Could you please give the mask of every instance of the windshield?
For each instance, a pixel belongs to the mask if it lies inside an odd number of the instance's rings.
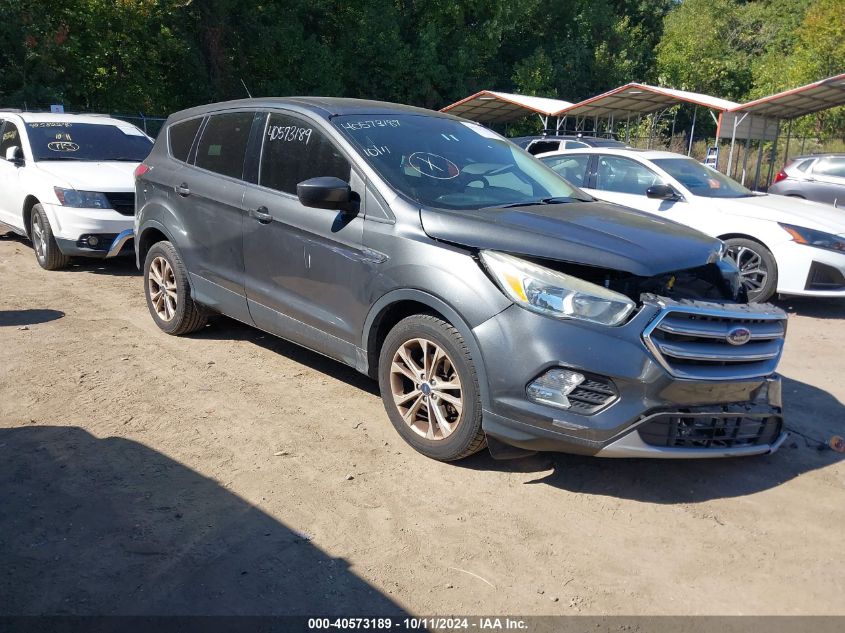
[[[418,115],[361,116],[337,116],[332,121],[353,143],[363,158],[393,187],[421,205],[453,209],[472,209],[581,200],[592,200],[590,196],[573,187],[537,160],[493,132],[479,125],[439,117]]]
[[[730,178],[689,158],[680,157],[668,159],[655,159],[651,161],[678,181],[692,193],[697,196],[716,198],[735,198],[753,196],[752,192]]]
[[[141,162],[148,155],[152,146],[152,141],[132,125],[94,124],[59,121],[51,122],[31,122],[26,125],[34,160],[115,161]]]

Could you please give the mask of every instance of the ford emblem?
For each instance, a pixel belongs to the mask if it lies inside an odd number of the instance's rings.
[[[751,338],[752,334],[750,330],[744,327],[736,327],[729,331],[726,337],[727,342],[733,345],[738,346],[746,344]]]

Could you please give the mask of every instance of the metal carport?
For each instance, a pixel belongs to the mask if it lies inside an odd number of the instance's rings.
[[[549,129],[549,117],[554,113],[572,105],[571,102],[556,99],[483,90],[443,108],[441,111],[489,125],[494,124],[511,122],[532,114],[538,115],[543,123],[544,129]],[[558,124],[555,129],[560,129]]]
[[[598,122],[600,118],[608,120],[608,126],[611,130],[623,118],[629,123],[631,116],[640,116],[663,111],[675,105],[686,103],[694,106],[688,154],[691,150],[693,136],[695,128],[698,106],[707,108],[715,122],[719,122],[712,111],[721,113],[738,106],[735,102],[704,94],[632,82],[607,92],[572,105],[553,114],[558,117],[575,117],[575,130],[583,129],[586,120],[592,118],[594,122],[594,131],[598,129]]]
[[[746,139],[746,148],[750,140],[758,140],[758,153],[754,179],[752,188],[758,188],[763,151],[763,142],[771,140],[773,144],[766,185],[771,182],[777,151],[777,142],[782,122],[788,121],[787,138],[783,161],[788,161],[792,126],[794,119],[831,108],[845,105],[845,72],[819,81],[738,105],[721,115],[717,131],[717,138],[731,138],[727,172],[730,176],[736,139]],[[743,165],[743,182],[745,179],[745,169]]]

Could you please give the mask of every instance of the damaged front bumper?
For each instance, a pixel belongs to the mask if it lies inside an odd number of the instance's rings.
[[[786,315],[775,307],[688,301],[678,302],[648,295],[638,313],[624,326],[609,328],[571,320],[552,320],[513,306],[473,330],[483,351],[488,390],[484,398],[483,427],[495,456],[503,444],[529,451],[555,451],[607,457],[697,458],[756,455],[773,452],[784,442],[780,377],[774,373],[785,333]],[[554,367],[584,373],[587,392],[575,394],[571,408],[556,407],[532,400],[525,391],[528,384]],[[726,339],[738,329],[750,332],[748,345],[736,345]]]

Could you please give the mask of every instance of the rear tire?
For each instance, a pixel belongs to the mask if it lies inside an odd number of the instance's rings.
[[[71,259],[60,250],[54,236],[46,214],[41,204],[36,204],[32,209],[30,224],[30,235],[37,261],[42,268],[52,271],[64,268]]]
[[[461,334],[450,323],[431,315],[414,315],[401,320],[387,335],[380,351],[379,368],[379,385],[385,407],[392,424],[405,441],[425,456],[441,461],[454,461],[468,456],[484,448],[486,441],[481,426],[482,412],[478,379],[473,359]]]
[[[747,290],[749,303],[758,303],[767,301],[776,293],[778,273],[776,262],[771,252],[764,246],[758,242],[743,238],[733,238],[725,240],[727,256],[734,261],[740,270],[743,285]]]
[[[207,315],[203,310],[191,297],[188,273],[175,247],[169,241],[159,241],[150,248],[145,259],[144,268],[144,292],[151,316],[161,330],[171,335],[180,336],[201,330],[207,323]]]

